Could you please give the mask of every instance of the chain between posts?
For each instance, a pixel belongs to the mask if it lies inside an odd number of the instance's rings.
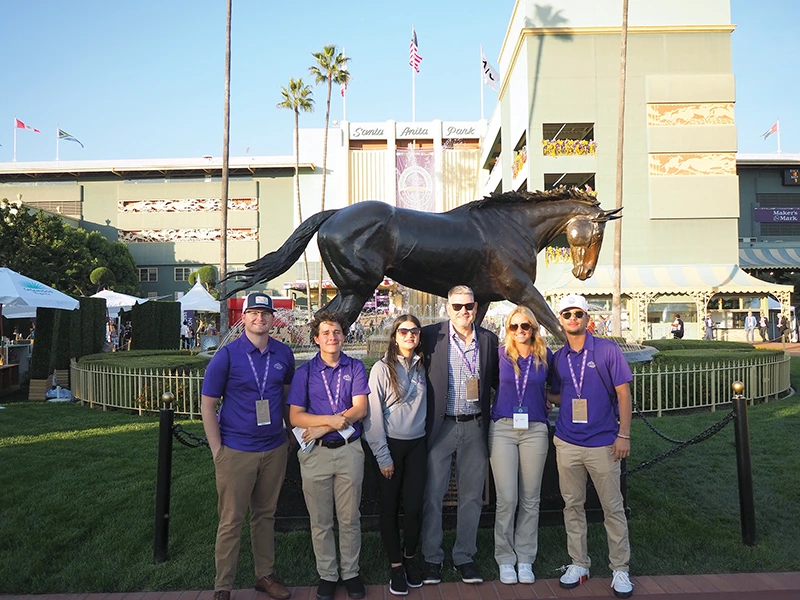
[[[176,440],[177,440],[182,444],[188,447],[192,448],[204,446],[209,447],[207,438],[196,435],[191,432],[186,430],[180,425],[174,424],[172,428],[172,433]]]

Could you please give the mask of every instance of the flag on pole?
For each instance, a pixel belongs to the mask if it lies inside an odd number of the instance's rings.
[[[419,53],[419,50],[416,33],[414,28],[412,25],[412,36],[410,44],[409,64],[414,68],[417,73],[420,73],[419,65],[423,59]]]
[[[15,118],[15,127],[20,129],[24,129],[33,131],[33,132],[41,134],[40,130],[34,128],[27,125],[18,119]]]
[[[769,130],[768,130],[763,134],[762,135],[763,139],[765,140],[771,135],[779,132],[779,126],[777,121],[776,121]]]
[[[499,74],[485,57],[482,47],[481,49],[481,63],[483,82],[495,91],[498,91]]]
[[[78,143],[83,149],[84,146],[78,139],[68,133],[64,131],[59,128],[58,131],[58,140],[72,141]]]
[[[340,92],[342,97],[345,98],[346,92],[348,86],[348,82],[352,77],[348,74],[347,64],[345,63],[342,68],[342,71],[347,74],[344,81],[340,86]]]

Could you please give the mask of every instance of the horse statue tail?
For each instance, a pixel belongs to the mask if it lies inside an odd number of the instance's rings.
[[[254,261],[246,263],[246,269],[232,273],[225,280],[235,280],[239,285],[227,292],[226,297],[230,297],[237,292],[248,288],[260,282],[266,282],[286,272],[299,259],[313,236],[326,221],[340,209],[333,209],[320,212],[303,221],[284,243],[280,248]]]

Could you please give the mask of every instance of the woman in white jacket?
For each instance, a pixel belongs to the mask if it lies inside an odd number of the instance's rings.
[[[422,518],[422,508],[427,466],[427,449],[425,430],[427,405],[426,396],[426,381],[420,344],[421,324],[413,315],[405,314],[396,318],[391,327],[389,344],[385,356],[372,367],[369,383],[369,412],[363,422],[365,435],[380,470],[380,529],[391,570],[389,590],[393,595],[406,595],[409,587],[421,587],[422,573],[414,558],[420,537]],[[404,511],[403,540],[401,544],[398,514],[401,497]]]

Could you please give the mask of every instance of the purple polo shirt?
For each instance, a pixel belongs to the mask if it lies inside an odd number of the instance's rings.
[[[548,379],[552,393],[561,393],[561,402],[555,435],[564,441],[578,446],[591,447],[609,446],[613,444],[619,431],[617,399],[613,388],[632,381],[632,373],[618,345],[612,341],[595,337],[587,332],[584,347],[577,353],[567,345],[555,352]],[[578,397],[568,362],[571,362],[576,381],[580,384],[581,370],[584,356],[586,356],[586,365],[581,397],[587,399],[588,413],[588,423],[572,423],[572,400]]]
[[[287,404],[305,407],[309,414],[322,415],[331,415],[343,412],[353,406],[352,397],[358,395],[366,395],[370,393],[366,371],[362,362],[341,352],[339,362],[336,367],[327,366],[317,353],[309,362],[300,366],[292,382],[287,400]],[[330,440],[343,439],[338,432],[333,431],[324,435],[321,439]],[[362,426],[360,421],[354,424],[355,432],[351,440],[359,437],[362,432]],[[328,395],[329,388],[335,406],[331,406],[331,402]],[[329,385],[326,389],[323,376]],[[337,401],[337,387],[339,392]]]
[[[218,416],[222,445],[241,451],[262,452],[278,447],[287,440],[283,419],[284,413],[283,386],[291,383],[295,372],[295,362],[293,354],[289,347],[276,339],[270,337],[267,349],[262,353],[243,335],[216,352],[206,369],[201,394],[223,399]],[[261,398],[260,385],[263,381],[268,360],[269,366],[263,397],[270,402],[270,425],[257,425],[256,402]],[[248,356],[252,359],[252,368]]]
[[[529,422],[547,422],[544,385],[547,378],[547,364],[536,366],[533,362],[533,354],[526,358],[518,357],[517,362],[520,369],[520,390],[523,385],[522,379],[529,365],[528,377],[521,405],[527,407],[528,417]],[[512,362],[506,355],[504,346],[500,346],[498,350],[499,360],[499,385],[492,410],[492,418],[494,422],[502,418],[513,418],[514,413],[520,404],[518,394],[516,377]],[[552,359],[552,352],[547,348],[547,356],[548,364]]]

